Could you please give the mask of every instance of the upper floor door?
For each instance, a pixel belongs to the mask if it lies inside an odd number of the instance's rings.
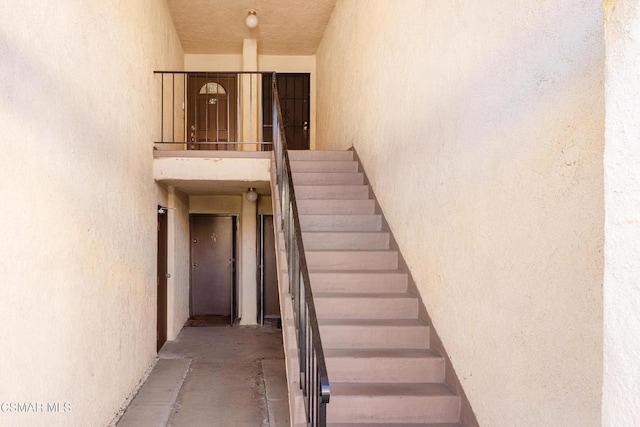
[[[310,144],[310,73],[278,73],[276,78],[287,143],[289,149],[300,150],[309,150]],[[264,141],[272,141],[272,114],[271,99],[272,95],[271,84],[272,75],[263,75],[263,120],[264,126],[263,131]]]
[[[188,88],[187,111],[189,149],[212,150],[236,150],[236,144],[229,144],[237,141],[236,137],[237,119],[237,74],[221,73],[206,73],[202,74],[189,75]],[[198,142],[208,142],[209,144],[198,144]]]

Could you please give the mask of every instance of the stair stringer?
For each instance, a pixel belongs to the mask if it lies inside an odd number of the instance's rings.
[[[276,235],[275,242],[276,246],[275,250],[277,270],[277,278],[282,324],[282,332],[289,402],[289,415],[290,425],[306,425],[306,416],[304,406],[304,398],[300,387],[299,362],[299,354],[293,314],[293,300],[288,288],[288,268],[281,268],[281,266],[287,266],[286,251],[280,247],[281,241],[280,235],[282,231],[280,222],[281,210],[279,203],[277,183],[275,173],[276,169],[275,160],[272,154],[271,169],[271,187],[274,228]]]
[[[424,321],[429,325],[429,337],[430,347],[444,358],[445,364],[445,383],[461,398],[460,417],[460,423],[466,427],[480,427],[470,403],[456,373],[452,362],[428,312],[407,263],[388,223],[358,154],[354,146],[348,150],[353,151],[354,159],[358,164],[358,172],[362,173],[364,177],[364,182],[369,188],[370,198],[374,199],[375,207],[375,213],[380,214],[382,218],[382,229],[388,231],[389,235],[389,247],[397,251],[398,257],[398,268],[408,273],[408,291],[417,298],[419,305],[419,318]]]

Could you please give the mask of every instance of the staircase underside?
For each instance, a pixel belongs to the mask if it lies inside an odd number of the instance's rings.
[[[391,238],[389,232],[383,229],[384,222],[352,151],[290,151],[289,153],[307,260],[331,389],[331,400],[327,407],[328,425],[336,427],[397,426],[460,426],[461,399],[445,382],[445,359],[430,347],[430,327],[419,315],[419,299],[409,290],[409,275],[399,267],[399,254],[390,247]],[[294,390],[297,385],[297,359],[290,356],[296,352],[290,300],[288,293],[284,242],[281,231],[278,243],[278,260],[280,268],[281,303],[285,325],[285,341],[289,382]],[[304,414],[299,397],[291,402],[296,408],[292,415],[293,422],[304,425]],[[280,229],[279,205],[274,201],[276,208],[276,228]]]

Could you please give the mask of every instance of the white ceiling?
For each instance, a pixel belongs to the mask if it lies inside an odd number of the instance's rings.
[[[185,53],[198,54],[238,54],[242,52],[242,39],[258,39],[258,54],[281,55],[311,55],[315,54],[335,4],[336,0],[166,0]],[[254,29],[249,29],[245,24],[245,19],[249,10],[255,10],[259,19],[259,25]]]

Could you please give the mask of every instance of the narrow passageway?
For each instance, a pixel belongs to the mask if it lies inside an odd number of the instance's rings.
[[[219,326],[215,327],[185,327],[175,341],[167,342],[160,351],[157,365],[117,425],[127,427],[157,426],[188,427],[206,426],[223,427],[231,426],[246,427],[283,427],[289,425],[289,414],[281,330],[274,327],[240,327]]]

